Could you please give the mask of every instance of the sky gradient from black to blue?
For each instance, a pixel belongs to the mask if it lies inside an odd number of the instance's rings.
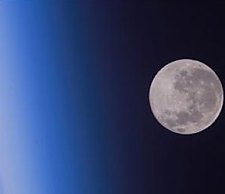
[[[225,80],[224,58],[225,44],[225,4],[221,3],[208,4],[186,3],[167,3],[160,1],[85,1],[60,0],[56,1],[31,1],[0,2],[0,54],[2,61],[0,65],[0,103],[1,107],[0,164],[0,193],[9,194],[136,194],[158,194],[223,193],[225,177],[224,110],[211,128],[197,134],[188,136],[179,135],[166,130],[154,119],[149,106],[148,95],[150,83],[158,70],[171,61],[183,58],[197,59],[207,64],[217,73],[223,84]]]

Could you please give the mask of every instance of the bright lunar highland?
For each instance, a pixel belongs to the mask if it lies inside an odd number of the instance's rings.
[[[218,77],[214,71],[206,65],[198,61],[189,59],[182,59],[170,63],[163,67],[155,76],[150,86],[149,95],[150,106],[154,116],[161,125],[173,132],[181,134],[193,134],[202,131],[212,125],[219,115],[221,111],[223,103],[223,90],[222,85]]]

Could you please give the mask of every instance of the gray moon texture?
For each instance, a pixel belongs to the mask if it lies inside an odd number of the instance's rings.
[[[214,71],[206,65],[196,60],[186,59],[180,59],[182,60],[177,60],[166,65],[156,74],[150,86],[149,95],[150,106],[154,116],[159,123],[170,131],[180,134],[192,134],[197,133],[207,128],[212,125],[220,114],[223,104],[223,100],[224,98],[222,85],[218,77]]]

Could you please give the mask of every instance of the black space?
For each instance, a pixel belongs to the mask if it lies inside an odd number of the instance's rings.
[[[91,100],[89,102],[97,112],[94,116],[96,120],[95,127],[104,119],[104,125],[96,129],[93,133],[102,137],[98,147],[101,151],[98,155],[97,163],[105,169],[101,176],[105,178],[113,187],[101,193],[158,194],[200,194],[225,193],[225,139],[224,108],[214,124],[207,129],[194,135],[179,135],[171,132],[162,127],[155,119],[150,108],[148,98],[149,86],[154,76],[163,66],[172,61],[183,58],[196,59],[210,66],[218,75],[224,85],[225,79],[225,3],[217,1],[211,4],[203,3],[186,3],[181,1],[173,3],[158,1],[119,1],[91,1],[80,5],[80,34],[86,38],[84,43],[91,54],[89,61],[85,66],[89,74],[90,83],[86,83],[88,87],[94,88],[95,94],[87,94]],[[72,11],[76,6],[72,2],[64,7],[65,14],[71,25],[77,25],[72,18],[77,16]],[[99,80],[94,83],[94,79]],[[99,104],[104,108],[99,108]]]

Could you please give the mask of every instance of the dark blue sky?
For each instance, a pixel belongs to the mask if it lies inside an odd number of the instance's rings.
[[[224,111],[210,128],[196,135],[184,136],[173,133],[163,128],[154,118],[151,112],[148,99],[149,86],[156,72],[166,64],[176,59],[187,58],[199,60],[210,66],[219,76],[223,85],[225,72],[224,66],[225,28],[225,4],[221,3],[208,4],[186,3],[174,3],[138,1],[74,1],[70,0],[46,1],[37,1],[0,2],[0,105],[0,193],[9,194],[124,194],[179,194],[224,192],[223,183],[225,179],[224,156],[224,140],[225,136],[223,119]]]

